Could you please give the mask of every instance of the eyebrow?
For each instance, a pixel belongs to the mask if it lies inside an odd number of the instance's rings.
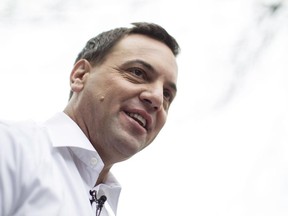
[[[146,69],[151,71],[155,73],[156,71],[152,65],[144,61],[139,59],[134,59],[136,60],[131,60],[124,63],[123,66],[125,66],[133,63],[137,63],[141,65],[146,68]],[[171,82],[168,82],[169,87],[173,89],[176,93],[177,92],[177,88],[175,83]]]

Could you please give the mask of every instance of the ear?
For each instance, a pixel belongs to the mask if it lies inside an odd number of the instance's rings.
[[[86,77],[89,73],[90,72],[92,67],[90,63],[87,60],[83,59],[82,59],[75,63],[75,64],[70,75],[70,82],[71,90],[74,92],[79,92],[83,89]]]

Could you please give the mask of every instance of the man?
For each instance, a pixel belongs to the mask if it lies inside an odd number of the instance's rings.
[[[119,28],[102,33],[88,41],[76,60],[70,76],[71,93],[69,102],[63,112],[57,114],[46,122],[42,124],[30,122],[12,123],[0,122],[0,208],[1,216],[12,215],[101,215],[116,215],[117,205],[121,187],[110,171],[111,167],[118,162],[126,160],[149,145],[157,135],[165,123],[170,105],[176,95],[177,69],[176,57],[179,51],[179,47],[175,39],[171,36],[160,26],[150,23],[136,23],[130,28]]]

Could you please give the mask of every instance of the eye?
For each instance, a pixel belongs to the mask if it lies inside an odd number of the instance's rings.
[[[128,71],[133,75],[139,78],[145,79],[147,78],[146,75],[145,71],[143,69],[135,67],[131,68],[129,68]]]
[[[172,102],[173,99],[173,95],[172,94],[169,90],[165,89],[164,88],[163,95],[165,100],[171,102]]]

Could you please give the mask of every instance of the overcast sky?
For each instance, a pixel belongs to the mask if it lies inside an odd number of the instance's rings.
[[[190,216],[223,216],[288,215],[288,135],[287,131],[288,91],[288,25],[287,0],[193,0],[189,1],[141,0],[112,0],[102,1],[84,0],[80,1],[72,0],[1,0],[0,5],[0,84],[0,118],[15,120],[33,119],[43,121],[64,108],[68,100],[69,88],[69,76],[75,58],[88,39],[105,30],[137,21],[151,21],[162,25],[177,39],[183,50],[178,58],[179,70],[178,95],[170,110],[167,124],[155,141],[151,146],[129,160],[116,165],[112,170],[123,186],[119,207],[119,216],[173,215]]]

